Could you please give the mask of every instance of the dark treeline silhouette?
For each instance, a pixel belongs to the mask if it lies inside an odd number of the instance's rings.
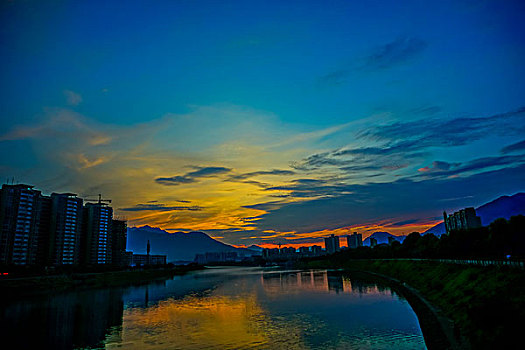
[[[454,259],[502,259],[509,256],[513,259],[525,259],[525,215],[512,216],[509,220],[501,218],[494,221],[489,226],[464,230],[457,230],[443,235],[439,238],[430,233],[422,235],[417,232],[410,233],[402,244],[396,241],[389,245],[381,244],[374,247],[360,247],[339,252],[333,255],[334,258],[353,259],[377,259],[400,258],[416,258],[431,259],[435,258]]]

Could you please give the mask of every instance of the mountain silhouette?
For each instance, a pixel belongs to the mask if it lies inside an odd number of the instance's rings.
[[[511,196],[502,196],[475,209],[477,214],[480,218],[484,226],[488,225],[495,220],[499,218],[503,218],[508,219],[512,216],[518,215],[520,214],[525,215],[525,193],[518,193]],[[443,222],[427,230],[423,233],[433,233],[439,236],[445,232],[445,228]]]
[[[236,252],[247,256],[254,255],[255,251],[245,248],[237,248],[227,244],[218,241],[212,238],[203,232],[181,232],[169,233],[159,228],[146,226],[140,227],[128,228],[127,245],[127,250],[132,251],[137,254],[145,254],[148,239],[150,242],[151,250],[151,254],[167,255],[167,262],[180,261],[193,261],[196,254],[202,254],[208,252]]]

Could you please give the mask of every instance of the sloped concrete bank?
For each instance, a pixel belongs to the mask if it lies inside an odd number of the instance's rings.
[[[416,314],[424,337],[426,346],[430,350],[451,349],[449,350],[469,349],[471,348],[465,338],[460,336],[458,330],[453,321],[446,317],[443,312],[430,303],[415,289],[403,282],[391,277],[378,273],[360,270],[348,270],[350,275],[362,278],[381,281],[388,285],[395,291],[406,299]]]

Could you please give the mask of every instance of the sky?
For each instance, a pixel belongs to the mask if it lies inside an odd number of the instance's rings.
[[[0,178],[30,184],[45,192],[74,192],[85,198],[101,195],[111,199],[117,217],[128,219],[128,226],[155,226],[170,232],[200,230],[223,242],[239,246],[312,245],[328,234],[363,233],[364,238],[377,230],[399,235],[428,229],[440,221],[444,209],[450,212],[525,190],[525,3],[521,1],[162,1],[13,1],[0,2]]]

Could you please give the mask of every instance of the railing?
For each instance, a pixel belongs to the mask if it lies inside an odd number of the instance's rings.
[[[419,261],[438,262],[454,264],[476,265],[481,266],[505,266],[514,268],[525,269],[525,261],[519,260],[507,260],[503,259],[499,260],[489,259],[488,260],[484,259],[429,259],[407,258],[393,258],[391,259],[365,259],[368,260],[376,260],[409,261]]]
[[[507,260],[490,260],[468,259],[433,259],[441,262],[457,264],[467,264],[471,265],[490,266],[505,266],[523,269],[525,269],[525,261]]]

